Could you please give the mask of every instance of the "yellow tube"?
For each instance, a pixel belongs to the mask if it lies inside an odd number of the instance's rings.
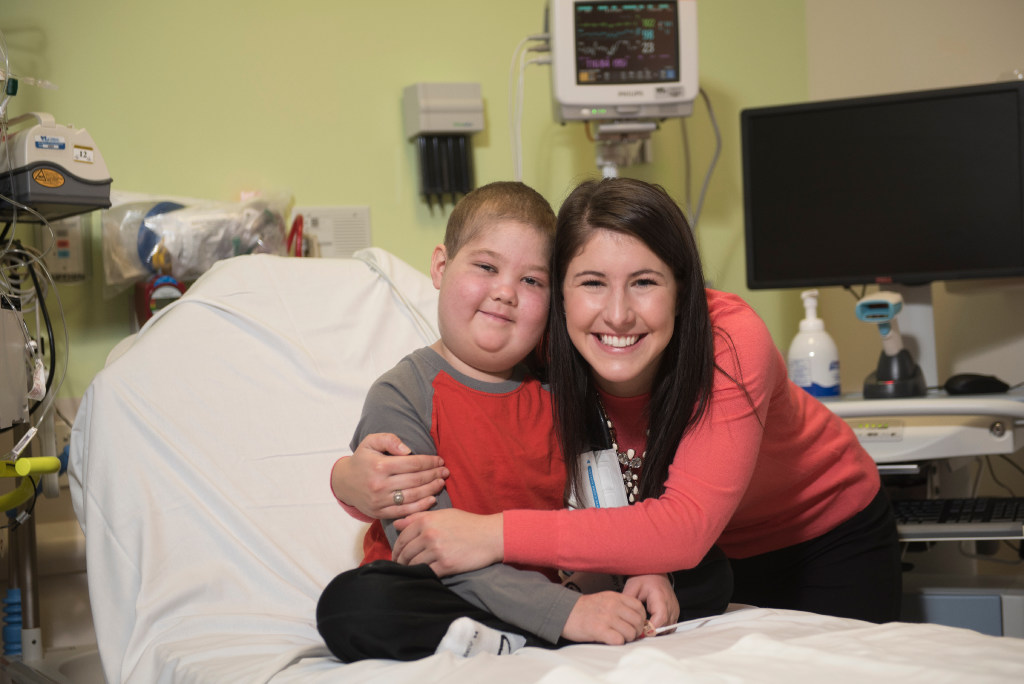
[[[19,507],[27,501],[34,495],[35,485],[31,479],[26,477],[20,483],[16,489],[6,494],[0,496],[0,511],[7,511]]]
[[[0,496],[0,511],[7,511],[19,507],[27,501],[34,495],[36,484],[28,476],[59,472],[61,464],[58,457],[24,457],[14,461],[6,461],[0,462],[0,477],[19,477],[23,478],[17,487],[12,491]]]
[[[59,458],[51,456],[46,456],[42,457],[24,457],[15,461],[15,470],[18,476],[26,476],[32,474],[42,474],[58,472],[61,464]]]

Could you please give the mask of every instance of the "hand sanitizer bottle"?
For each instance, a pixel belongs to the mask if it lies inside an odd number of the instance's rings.
[[[818,290],[806,290],[800,294],[805,308],[805,318],[799,322],[799,331],[789,347],[787,362],[789,378],[797,385],[812,395],[819,397],[839,396],[840,392],[840,381],[838,351],[835,342],[825,330],[823,320],[817,317]]]

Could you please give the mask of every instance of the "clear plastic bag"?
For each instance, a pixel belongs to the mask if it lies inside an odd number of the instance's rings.
[[[104,269],[107,286],[118,292],[155,273],[171,275],[180,282],[191,282],[208,270],[216,261],[244,254],[257,253],[285,254],[286,219],[293,199],[286,195],[263,195],[240,203],[157,201],[126,202],[104,211],[102,216]]]

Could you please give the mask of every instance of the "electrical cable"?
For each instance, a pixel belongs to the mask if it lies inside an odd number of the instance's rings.
[[[684,185],[684,205],[689,215],[692,204],[692,154],[690,145],[689,128],[687,124],[687,117],[681,118],[681,127],[683,150],[683,169],[686,181]]]
[[[2,31],[0,31],[0,65],[2,65],[3,86],[0,101],[0,119],[6,120],[6,108],[11,95],[8,86],[8,82],[11,78],[10,71],[8,53],[6,42]]]
[[[867,285],[861,285],[861,291],[859,295],[855,292],[852,286],[848,285],[842,285],[843,289],[848,292],[859,302],[866,294]]]
[[[435,327],[412,302],[408,300],[390,277],[371,255],[362,255],[357,253],[354,257],[365,264],[388,284],[392,292],[409,312],[413,322],[425,343],[429,345],[438,340],[439,334]]]
[[[49,342],[49,354],[50,366],[46,381],[46,388],[48,394],[52,386],[56,362],[56,349],[52,324],[48,309],[45,303],[45,294],[40,285],[38,277],[36,273],[36,266],[30,264],[27,268],[36,291],[37,303],[36,310],[42,314],[47,332],[47,338]],[[41,422],[42,416],[39,417]]]
[[[999,454],[998,457],[1023,474],[1024,474],[1024,469],[1005,454]]]
[[[713,172],[721,153],[722,147],[722,139],[721,134],[710,99],[705,90],[701,87],[699,93],[705,104],[708,113],[715,137],[715,149],[704,180],[698,199],[697,206],[691,217],[691,229],[696,233],[697,227]]]
[[[5,500],[20,499],[20,501],[12,501],[13,507],[7,510],[9,523],[0,527],[0,529],[7,529],[12,531],[18,527],[21,523],[33,514],[38,499],[39,491],[39,484],[31,475],[27,475],[23,479],[31,484],[31,502],[27,508],[21,513],[13,516],[10,512],[15,510],[22,505],[27,500],[29,495],[21,485],[15,490],[3,496]],[[23,493],[20,496],[19,491]]]
[[[507,87],[507,112],[509,124],[511,153],[513,165],[513,174],[514,180],[521,181],[521,176],[519,172],[519,157],[521,153],[521,143],[515,123],[517,118],[518,100],[518,94],[514,86],[517,65],[521,58],[521,54],[525,46],[531,38],[525,37],[515,47],[510,65]]]
[[[1011,498],[1016,498],[1016,492],[997,477],[994,469],[991,455],[977,460],[977,469],[973,477],[973,483],[970,489],[969,498],[977,498],[980,487],[981,479],[986,467],[994,483],[1006,490]],[[958,553],[964,557],[975,560],[981,560],[1009,565],[1018,565],[1024,562],[1024,558],[1021,558],[1021,549],[1014,545],[1008,540],[999,540],[1016,553],[1018,559],[1011,559],[997,558],[990,554],[971,553],[966,545],[975,541],[961,541],[957,547]],[[1024,473],[1024,469],[1003,454],[997,454],[998,457],[1004,460],[1015,468]]]
[[[48,349],[44,350],[49,356],[49,369],[45,383],[45,395],[29,409],[30,421],[35,427],[40,426],[54,403],[56,396],[65,381],[68,365],[68,355],[63,353],[59,378],[56,374],[56,359],[58,354],[52,319],[46,301],[47,292],[53,292],[64,334],[64,349],[68,350],[70,346],[66,320],[59,292],[51,275],[37,254],[16,242],[0,255],[7,264],[0,271],[0,286],[6,287],[7,292],[0,291],[0,295],[11,303],[13,309],[21,314],[19,318],[28,347],[39,337],[39,325],[37,320],[35,337],[29,332],[24,320],[24,315],[34,311],[42,316],[46,328]],[[8,269],[13,273],[18,268],[26,269],[33,288],[29,290],[21,285],[22,276],[17,276],[13,282],[9,276]],[[39,273],[45,276],[46,286],[40,281]],[[2,432],[13,428],[9,426],[0,430]],[[12,300],[17,300],[16,307]]]
[[[517,127],[516,123],[519,118],[518,112],[522,105],[521,101],[522,95],[515,87],[518,65],[522,60],[525,53],[525,47],[530,40],[529,35],[516,45],[510,65],[509,78],[507,86],[507,102],[511,150],[513,165],[513,176],[516,181],[522,181],[520,160],[522,153],[521,131]]]
[[[519,143],[520,147],[518,159],[518,167],[517,172],[518,176],[518,180],[522,180],[523,171],[522,167],[523,163],[521,145],[521,135],[523,111],[523,105],[522,101],[524,88],[525,72],[525,68],[531,65],[550,64],[550,58],[536,58],[531,60],[527,60],[520,71],[519,80],[519,84],[520,100],[516,123],[516,127],[519,132]]]
[[[522,182],[522,129],[524,75],[526,66],[531,64],[551,63],[548,58],[539,58],[535,60],[525,61],[526,53],[530,51],[546,52],[549,48],[546,42],[549,38],[547,33],[526,36],[515,47],[509,69],[508,92],[508,111],[511,149],[513,164],[513,172],[514,180]],[[545,41],[542,46],[526,47],[532,41]]]
[[[53,295],[57,308],[63,332],[63,341],[65,353],[61,355],[61,366],[59,375],[56,381],[51,381],[44,400],[44,405],[37,415],[35,425],[40,425],[51,408],[66,378],[68,367],[68,350],[70,350],[70,343],[66,317],[60,295],[52,276],[45,266],[41,266],[40,271],[46,278],[49,284],[49,290]],[[50,340],[51,346],[50,351],[51,357],[56,356],[57,352],[53,337],[51,335]],[[39,289],[40,296],[39,305],[45,306],[43,289]],[[48,309],[44,308],[44,318],[49,321]],[[30,267],[30,273],[36,282],[34,267]],[[48,321],[48,326],[52,325]]]
[[[997,475],[993,467],[991,457],[986,457],[984,460],[989,472],[991,478],[995,484],[1008,492],[1011,497],[1015,497],[1016,495],[1012,488],[1005,484]]]
[[[69,429],[73,427],[74,420],[65,415],[59,408],[55,406],[54,411],[55,417],[60,419]]]

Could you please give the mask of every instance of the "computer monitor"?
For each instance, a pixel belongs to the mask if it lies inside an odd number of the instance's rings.
[[[549,0],[548,16],[552,69],[552,82],[555,116],[558,121],[641,119],[660,119],[690,115],[698,92],[696,0],[673,0],[662,2],[602,2],[571,0]]]
[[[893,283],[917,285],[938,280],[1024,276],[1024,80],[1002,83],[750,109],[741,112],[747,280],[750,289]]]
[[[741,112],[747,284],[752,289],[874,284],[900,292],[906,302],[899,324],[915,351],[929,384],[937,383],[931,282],[1024,276],[1024,80],[999,83],[748,109]]]

